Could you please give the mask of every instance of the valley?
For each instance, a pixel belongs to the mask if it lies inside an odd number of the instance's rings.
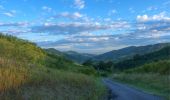
[[[169,84],[170,62],[170,48],[169,43],[165,43],[152,45],[152,50],[148,53],[135,53],[117,61],[111,60],[106,59],[101,61],[95,60],[98,55],[83,54],[79,54],[75,52],[61,52],[54,49],[48,49],[44,50],[38,47],[33,43],[11,36],[1,34],[0,37],[0,67],[0,81],[1,79],[0,88],[0,98],[3,100],[9,100],[11,99],[16,100],[20,99],[27,100],[53,100],[54,98],[57,100],[65,100],[69,98],[69,100],[90,100],[102,100],[107,97],[108,90],[105,85],[102,81],[103,77],[107,77],[111,80],[130,85],[142,90],[169,100],[169,95],[170,88]],[[74,63],[76,57],[85,60],[82,64],[78,61]],[[136,48],[142,48],[142,51],[145,47],[148,49],[151,45],[148,46],[138,47]],[[122,48],[120,50],[122,53]],[[120,52],[118,50],[115,52]],[[112,88],[115,92],[114,88]],[[119,59],[120,57],[116,58]],[[131,51],[134,52],[134,50]]]

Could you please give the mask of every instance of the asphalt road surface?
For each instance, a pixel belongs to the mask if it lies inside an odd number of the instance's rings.
[[[109,91],[108,100],[164,100],[163,98],[158,96],[147,93],[145,93],[142,91],[128,86],[117,82],[112,81],[109,79],[105,79],[107,78],[103,79],[104,84],[108,87]]]

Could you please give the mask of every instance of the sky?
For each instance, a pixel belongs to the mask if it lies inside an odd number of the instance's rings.
[[[100,54],[109,51],[118,49],[129,46],[137,46],[160,43],[170,42],[170,0],[0,0],[0,32],[4,34],[14,35],[14,36],[34,42],[39,46],[43,48],[54,48],[61,51],[76,51],[82,53]]]

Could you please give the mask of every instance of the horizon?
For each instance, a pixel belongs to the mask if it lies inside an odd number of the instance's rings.
[[[93,53],[79,52],[71,50],[65,51],[58,50],[58,51],[63,52],[74,52],[82,54],[86,54],[99,55],[107,53],[113,51],[123,49],[130,47],[136,47],[147,46],[161,44],[168,44],[166,43],[170,44],[170,42],[163,42],[161,43],[151,44],[136,46],[138,45],[133,45],[121,48],[117,49],[115,49],[101,53]],[[53,49],[57,50],[58,49],[52,48],[45,48],[48,49]]]
[[[127,1],[121,0],[61,0],[54,1],[44,0],[19,0],[15,1],[5,0],[0,0],[0,32],[11,35],[16,36],[20,38],[28,40],[35,43],[39,46],[43,48],[54,48],[60,51],[75,51],[79,53],[97,54],[101,54],[109,51],[116,50],[127,47],[132,46],[141,46],[160,43],[170,43],[170,0],[150,0],[150,3],[146,0],[131,0]]]

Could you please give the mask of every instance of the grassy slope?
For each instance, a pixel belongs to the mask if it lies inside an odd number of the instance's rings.
[[[170,60],[163,60],[165,61],[160,61],[152,63],[146,64],[137,68],[128,70],[123,73],[113,75],[113,77],[112,78],[122,82],[127,83],[136,87],[142,89],[151,93],[156,94],[162,96],[163,96],[169,100],[170,100],[170,68]]]
[[[55,56],[48,54],[34,44],[14,37],[9,36],[5,36],[0,34],[0,98],[4,100],[41,100],[54,100],[54,98],[58,100],[67,100],[69,97],[69,100],[98,100],[101,96],[105,89],[103,87],[97,80],[94,76],[88,76],[86,75],[89,69],[93,75],[95,71],[89,68],[83,68],[86,66],[75,65],[74,63],[67,60],[61,57]]]

